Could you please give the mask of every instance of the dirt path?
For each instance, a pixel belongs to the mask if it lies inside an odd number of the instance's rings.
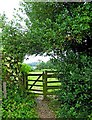
[[[37,106],[37,110],[39,117],[41,120],[45,118],[47,118],[45,119],[49,118],[49,120],[55,120],[55,115],[53,111],[48,107],[48,102],[50,101],[46,100],[43,100],[43,96],[39,96],[36,98]]]

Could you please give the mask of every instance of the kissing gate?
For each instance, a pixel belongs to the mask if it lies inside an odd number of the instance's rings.
[[[43,95],[45,99],[47,96],[48,95],[53,95],[55,90],[57,89],[57,91],[60,87],[61,83],[57,78],[57,71],[43,71],[45,72],[38,74],[40,73],[35,73],[31,74],[33,73],[27,74],[26,77],[25,75],[23,80],[24,86],[26,89],[27,93],[32,93],[40,95]]]

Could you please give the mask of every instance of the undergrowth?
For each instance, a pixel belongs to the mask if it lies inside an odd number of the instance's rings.
[[[58,98],[59,103],[60,101],[60,106],[58,111],[57,112],[57,118],[67,119],[71,119],[71,120],[75,119],[92,120],[92,105],[91,107],[92,101],[91,96],[92,96],[91,92],[92,90],[91,86],[92,80],[92,57],[90,57],[84,54],[76,55],[72,52],[71,53],[67,53],[67,57],[61,57],[65,60],[61,61],[58,67],[58,70],[63,74],[59,75],[59,81],[60,79],[62,84],[60,89],[57,94]]]
[[[7,94],[7,99],[3,98],[2,105],[2,110],[3,114],[2,119],[8,120],[10,119],[14,119],[14,120],[19,118],[20,119],[25,119],[38,118],[38,115],[36,111],[36,103],[34,98],[36,97],[32,95],[25,95],[27,94],[20,95],[20,94],[16,88],[11,91],[11,89],[8,89]]]

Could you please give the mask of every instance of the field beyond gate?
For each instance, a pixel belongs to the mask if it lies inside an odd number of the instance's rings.
[[[29,74],[27,74],[26,79],[26,88],[28,93],[33,93],[41,95],[44,95],[44,99],[47,95],[53,95],[55,91],[59,89],[61,84],[61,83],[57,78],[57,71],[45,71],[43,72],[36,72],[32,73],[32,72]]]

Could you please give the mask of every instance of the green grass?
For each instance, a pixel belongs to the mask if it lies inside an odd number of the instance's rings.
[[[42,72],[47,70],[48,71],[54,71],[56,69],[40,69],[42,70],[35,69],[34,72]]]
[[[60,86],[62,84],[60,83],[47,83],[47,86]],[[40,72],[38,69],[37,71],[31,72],[29,73],[36,74],[34,73],[39,74],[43,73],[44,70],[40,70]],[[35,80],[39,77],[37,76],[29,76],[28,79],[31,80]],[[32,89],[36,89],[43,90],[43,87],[39,86],[41,87],[37,86],[33,86]],[[58,81],[58,79],[56,78],[48,78],[47,81]],[[37,81],[35,85],[43,85],[43,82],[41,82]],[[53,92],[58,90],[59,89],[54,90],[56,89],[48,89],[48,92]],[[33,81],[29,81],[28,84],[33,84],[35,82]],[[38,80],[42,80],[42,76],[41,78]],[[30,87],[31,86],[27,87],[30,88]],[[47,70],[46,68],[45,70]],[[50,69],[49,70],[50,72]],[[49,74],[50,74],[50,73],[49,72]]]

